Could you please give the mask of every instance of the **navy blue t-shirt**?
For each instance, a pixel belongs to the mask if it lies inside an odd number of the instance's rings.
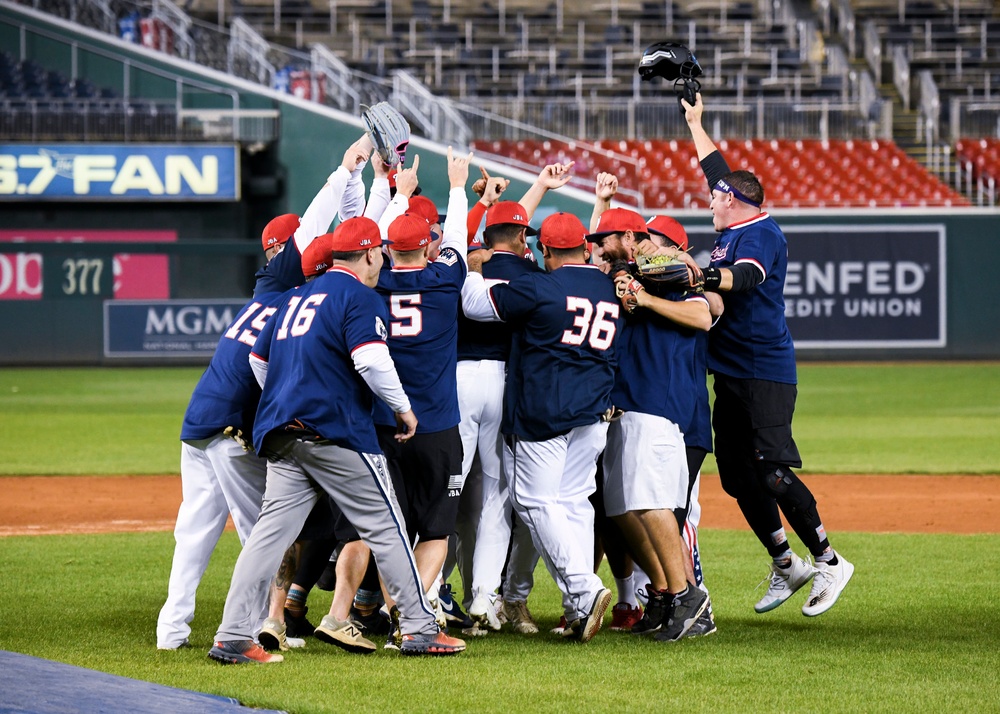
[[[306,282],[302,269],[302,257],[293,236],[285,243],[285,247],[270,260],[267,265],[256,272],[255,279],[254,297],[270,293],[283,293]]]
[[[710,332],[708,365],[711,372],[741,379],[756,379],[793,384],[797,382],[793,342],[786,323],[783,293],[787,270],[787,241],[777,224],[765,212],[752,219],[726,228],[718,237],[711,255],[710,267],[723,268],[750,262],[766,276],[761,284],[746,292],[721,292],[726,309],[716,325]]]
[[[612,280],[595,266],[568,264],[550,273],[530,274],[490,288],[489,295],[498,316],[514,328],[516,336],[508,363],[502,431],[530,441],[542,441],[562,435],[576,427],[597,423],[612,403],[611,396],[617,360],[616,346],[622,325],[621,308]]]

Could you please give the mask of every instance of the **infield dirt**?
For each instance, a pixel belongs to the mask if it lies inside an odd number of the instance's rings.
[[[830,531],[930,533],[1000,533],[1000,519],[995,518],[1000,506],[1000,476],[967,476],[807,475],[803,478],[815,494],[825,526]],[[0,536],[159,531],[172,530],[181,498],[180,476],[57,476],[1,477],[5,502],[19,507],[5,509]],[[743,529],[747,527],[734,501],[723,492],[717,475],[705,475],[701,488],[702,528]]]

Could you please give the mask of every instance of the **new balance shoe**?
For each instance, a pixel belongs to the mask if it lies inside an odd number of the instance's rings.
[[[284,617],[286,628],[286,635],[290,638],[303,638],[312,636],[315,628],[306,618],[308,607],[304,607],[300,614],[295,614],[287,608],[284,609]]]
[[[708,595],[699,588],[689,585],[683,593],[674,597],[669,617],[664,623],[659,632],[653,637],[658,641],[676,641],[681,639],[697,621],[701,614],[707,609],[709,602]]]
[[[709,607],[706,607],[695,623],[684,636],[684,638],[693,638],[711,635],[717,633],[717,627]]]
[[[628,604],[623,602],[619,602],[612,608],[612,622],[609,628],[612,631],[630,631],[633,626],[641,620],[643,614],[643,610],[641,606],[632,607]]]
[[[448,626],[454,626],[465,629],[470,628],[475,624],[471,618],[463,611],[454,595],[451,584],[445,583],[440,586],[438,594],[438,600],[444,613]]]
[[[420,634],[413,634],[403,635],[399,648],[402,655],[421,655],[444,656],[457,654],[465,650],[465,642],[459,639],[451,637],[439,631],[436,635]]]
[[[766,594],[755,604],[754,608],[757,613],[765,613],[777,608],[814,577],[816,570],[809,562],[792,553],[791,562],[789,568],[782,568],[772,563],[771,567],[772,573],[761,583],[770,582]]]
[[[575,620],[569,624],[562,635],[569,639],[575,639],[581,642],[588,642],[595,636],[602,626],[604,616],[613,596],[608,588],[602,588],[595,597],[587,617]]]
[[[666,622],[669,615],[673,599],[668,591],[659,591],[653,588],[652,584],[647,584],[645,594],[648,599],[645,610],[640,620],[633,625],[630,630],[632,634],[643,635],[649,634],[659,631]]]
[[[283,661],[283,656],[279,654],[269,654],[259,645],[251,640],[233,640],[235,641],[216,642],[213,648],[208,653],[209,657],[224,664],[261,664],[278,663]]]
[[[537,624],[527,607],[526,601],[503,601],[502,608],[502,619],[511,624],[515,632],[522,634],[537,634],[539,629]]]
[[[836,551],[834,555],[838,562],[834,565],[818,561],[815,566],[816,574],[809,597],[802,610],[803,614],[810,617],[819,615],[830,609],[837,601],[841,593],[854,574],[855,567]]]
[[[377,645],[364,637],[360,627],[352,621],[340,621],[328,615],[323,617],[319,626],[314,631],[315,637],[321,641],[337,646],[351,653],[366,654],[376,651]]]
[[[476,592],[472,603],[469,609],[469,617],[479,625],[479,628],[492,631],[500,631],[502,623],[497,607],[497,595],[494,593],[487,593],[480,590]]]
[[[264,620],[261,631],[258,635],[258,641],[263,648],[268,651],[287,651],[291,648],[287,638],[287,632],[285,623],[279,621],[278,619],[270,617]],[[305,646],[303,640],[301,646]]]

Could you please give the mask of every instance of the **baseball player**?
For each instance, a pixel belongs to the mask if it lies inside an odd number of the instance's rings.
[[[801,612],[807,616],[818,616],[834,605],[853,574],[855,567],[831,547],[812,493],[791,469],[801,467],[801,459],[792,436],[791,424],[797,390],[794,346],[785,321],[783,290],[787,268],[787,240],[774,220],[760,208],[765,194],[756,176],[746,171],[732,172],[701,124],[704,106],[699,92],[693,105],[684,99],[685,116],[711,192],[710,208],[717,237],[709,267],[704,270],[705,289],[722,294],[726,309],[709,338],[708,368],[715,376],[714,388],[716,397],[713,419],[717,463],[724,490],[735,498],[752,530],[772,557],[769,589],[754,608],[759,614],[775,609],[812,579],[812,589]],[[815,558],[815,567],[790,550],[778,509]]]
[[[568,624],[564,636],[586,642],[598,632],[612,595],[593,571],[594,512],[588,498],[595,488],[596,459],[604,447],[608,425],[603,419],[610,409],[621,311],[612,282],[596,267],[585,263],[586,230],[576,217],[558,212],[544,220],[539,236],[548,273],[521,276],[506,284],[487,285],[482,276],[479,256],[488,256],[488,249],[471,253],[470,276],[463,291],[463,309],[470,318],[513,322],[519,331],[517,348],[512,350],[508,364],[503,430],[505,435],[504,466],[514,508],[529,529],[532,539],[561,591]]]
[[[511,350],[512,331],[509,325],[481,323],[460,314],[457,379],[462,420],[460,426],[464,450],[463,475],[467,477],[472,469],[474,457],[478,454],[481,474],[481,499],[477,522],[471,580],[473,597],[469,613],[478,626],[467,634],[481,635],[491,630],[498,631],[504,619],[522,634],[534,634],[538,629],[525,605],[532,583],[531,576],[538,557],[526,528],[516,528],[503,603],[498,604],[496,593],[511,543],[512,515],[506,480],[502,472],[502,438],[500,429],[507,361]],[[529,215],[520,203],[506,201],[493,204],[487,212],[483,244],[493,251],[491,259],[481,267],[487,285],[506,283],[522,275],[542,273],[540,266],[523,258],[527,249],[526,236],[538,233],[529,224]],[[530,574],[525,583],[524,573]]]
[[[187,644],[194,615],[196,590],[231,512],[242,545],[259,515],[264,488],[265,463],[228,435],[227,431],[245,443],[250,443],[260,389],[248,368],[249,351],[282,294],[303,282],[301,253],[316,236],[326,232],[338,209],[343,214],[355,209],[343,202],[348,186],[368,158],[357,142],[346,150],[342,164],[333,172],[300,218],[292,213],[278,216],[264,227],[261,238],[268,264],[257,273],[253,299],[241,310],[221,338],[209,366],[194,389],[181,430],[182,451],[181,458],[182,498],[174,533],[176,543],[166,601],[159,614],[157,625],[157,648],[171,651]],[[255,632],[262,626],[263,615],[255,621]],[[260,601],[262,614],[266,608],[266,598]]]
[[[381,237],[374,221],[361,217],[342,222],[332,234],[332,269],[288,295],[259,336],[249,359],[263,390],[257,415],[254,448],[268,459],[267,487],[260,517],[238,559],[215,644],[208,656],[224,663],[270,663],[282,661],[282,656],[269,654],[252,641],[253,608],[318,497],[318,488],[328,493],[375,554],[388,591],[399,606],[403,653],[445,655],[463,651],[464,643],[441,633],[423,591],[400,511],[371,420],[373,392],[394,410],[398,427],[397,439],[404,442],[414,435],[418,423],[386,348],[388,314],[374,290],[382,266]]]
[[[460,418],[455,374],[457,333],[456,317],[466,270],[466,220],[469,205],[465,190],[471,155],[456,158],[449,147],[448,172],[451,188],[440,253],[435,263],[428,262],[432,239],[431,224],[422,216],[407,212],[395,219],[387,228],[393,267],[381,274],[376,289],[384,300],[389,313],[388,346],[403,385],[422,421],[413,440],[400,444],[395,438],[395,421],[388,405],[376,401],[374,417],[379,437],[409,526],[411,539],[417,540],[414,551],[424,586],[434,605],[438,604],[438,582],[448,549],[448,537],[453,533],[461,489],[462,444],[458,428]],[[397,186],[404,182],[409,170],[397,173]],[[414,167],[419,166],[419,156],[415,156]]]
[[[604,460],[604,502],[607,515],[613,518],[623,531],[635,557],[650,580],[646,590],[649,599],[641,620],[630,629],[635,634],[653,634],[663,641],[676,641],[685,635],[707,606],[707,594],[687,584],[680,534],[673,509],[686,506],[688,490],[688,471],[683,436],[679,425],[688,423],[694,411],[697,378],[693,369],[696,330],[707,330],[711,324],[708,302],[702,295],[687,293],[656,297],[639,287],[634,304],[628,303],[626,286],[635,283],[626,270],[619,274],[611,268],[627,311],[631,307],[623,334],[612,402],[625,413],[610,426]],[[616,207],[601,214],[598,231],[590,236],[603,261],[612,263],[633,261],[638,243],[657,233],[636,212]]]

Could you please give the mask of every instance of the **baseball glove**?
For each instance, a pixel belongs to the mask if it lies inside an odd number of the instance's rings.
[[[401,166],[405,161],[405,154],[410,137],[410,127],[407,121],[400,112],[387,102],[379,102],[373,106],[365,108],[362,115],[366,127],[366,131],[378,155],[387,166],[392,167]]]
[[[639,255],[637,259],[637,278],[652,294],[657,295],[665,293],[694,291],[703,291],[704,281],[703,276],[697,274],[685,263],[679,260],[665,256],[656,256],[648,257]]]

